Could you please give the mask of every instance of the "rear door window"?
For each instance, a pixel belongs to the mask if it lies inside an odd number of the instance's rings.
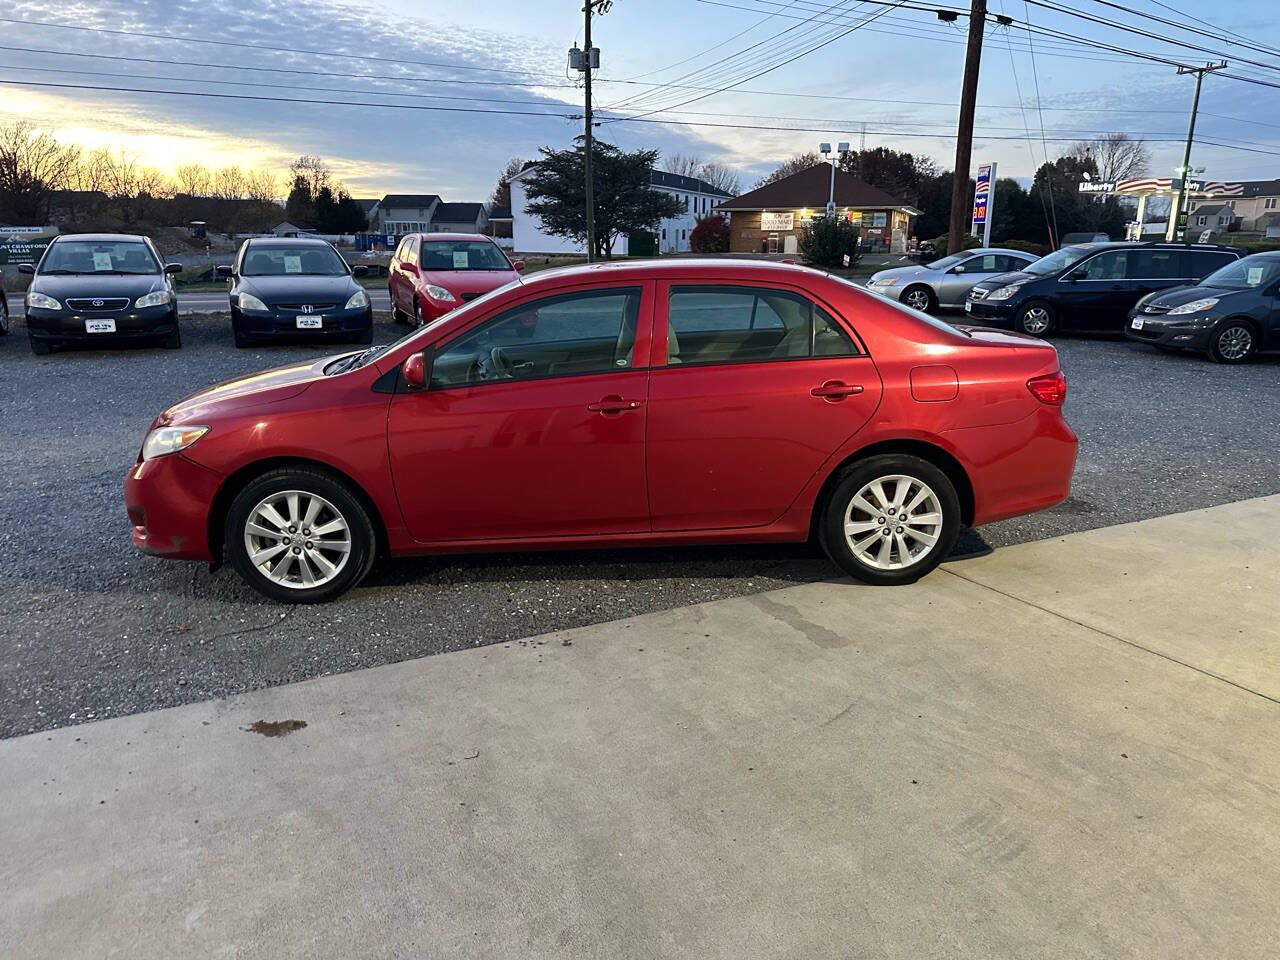
[[[1129,278],[1136,280],[1153,280],[1176,279],[1182,276],[1181,256],[1179,251],[1163,249],[1134,250],[1129,256]]]
[[[813,356],[854,356],[859,352],[853,340],[833,317],[805,297],[789,292],[765,288],[699,285],[671,287],[668,304],[667,358],[669,364],[731,364],[807,358]]]

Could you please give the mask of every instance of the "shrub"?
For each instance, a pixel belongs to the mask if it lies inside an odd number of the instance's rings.
[[[812,264],[834,267],[853,267],[859,260],[858,245],[861,231],[848,220],[830,217],[814,218],[803,226],[799,241],[799,252],[805,260]]]
[[[730,250],[730,231],[728,222],[724,216],[719,214],[713,214],[697,220],[694,228],[690,235],[690,247],[693,252],[702,253],[724,253]]]
[[[949,237],[949,233],[944,233],[935,239],[934,243],[937,250],[940,255],[945,255],[948,249]],[[981,240],[977,237],[967,233],[963,235],[962,244],[962,249],[967,249],[976,248],[981,246]]]
[[[1009,239],[1011,240],[1001,241],[997,245],[1006,249],[1010,249],[1028,253],[1040,257],[1047,255],[1050,251],[1048,245],[1017,239]]]

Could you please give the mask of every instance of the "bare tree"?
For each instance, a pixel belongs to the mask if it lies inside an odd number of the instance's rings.
[[[707,162],[701,166],[700,171],[697,176],[712,186],[735,196],[741,192],[740,178],[737,172],[726,166],[715,162]]]
[[[241,199],[245,192],[245,179],[244,175],[238,166],[233,165],[215,170],[212,178],[213,182],[212,195],[223,200],[234,200]]]
[[[206,197],[211,195],[212,183],[212,178],[208,168],[198,163],[190,163],[179,166],[176,171],[176,179],[179,192],[192,197]]]
[[[759,180],[756,184],[756,188],[781,180],[814,166],[824,162],[817,153],[810,152],[801,154],[796,154],[781,164],[772,172]]]
[[[0,216],[20,224],[40,224],[48,221],[52,192],[72,186],[80,152],[78,147],[63,145],[48,133],[40,132],[28,121],[0,125]]]
[[[278,176],[273,171],[263,168],[248,171],[245,177],[245,193],[250,199],[263,203],[268,203],[276,201],[279,195],[280,182]]]
[[[692,177],[700,177],[704,163],[700,157],[688,154],[676,153],[665,157],[662,162],[662,167],[664,171],[683,176]]]
[[[296,182],[299,178],[305,181],[311,198],[315,198],[323,187],[329,186],[333,190],[332,175],[329,167],[319,156],[307,155],[302,155],[290,164],[291,180]]]
[[[1094,140],[1077,142],[1067,154],[1083,161],[1092,160],[1101,181],[1115,181],[1138,178],[1148,174],[1151,167],[1151,154],[1144,140],[1131,138],[1127,133],[1113,132]]]

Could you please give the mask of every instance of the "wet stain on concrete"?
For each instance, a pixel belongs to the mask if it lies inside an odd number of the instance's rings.
[[[273,721],[260,720],[245,728],[245,732],[253,732],[268,737],[281,737],[306,727],[307,722],[290,718],[289,720]]]
[[[848,646],[853,639],[843,637],[808,619],[793,607],[785,605],[763,595],[758,595],[750,598],[750,602],[760,610],[780,622],[799,632],[817,646],[827,649]]]

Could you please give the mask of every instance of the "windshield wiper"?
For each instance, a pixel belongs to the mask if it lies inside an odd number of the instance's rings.
[[[80,272],[65,268],[53,268],[51,269],[43,270],[40,272],[44,275],[75,275]]]

